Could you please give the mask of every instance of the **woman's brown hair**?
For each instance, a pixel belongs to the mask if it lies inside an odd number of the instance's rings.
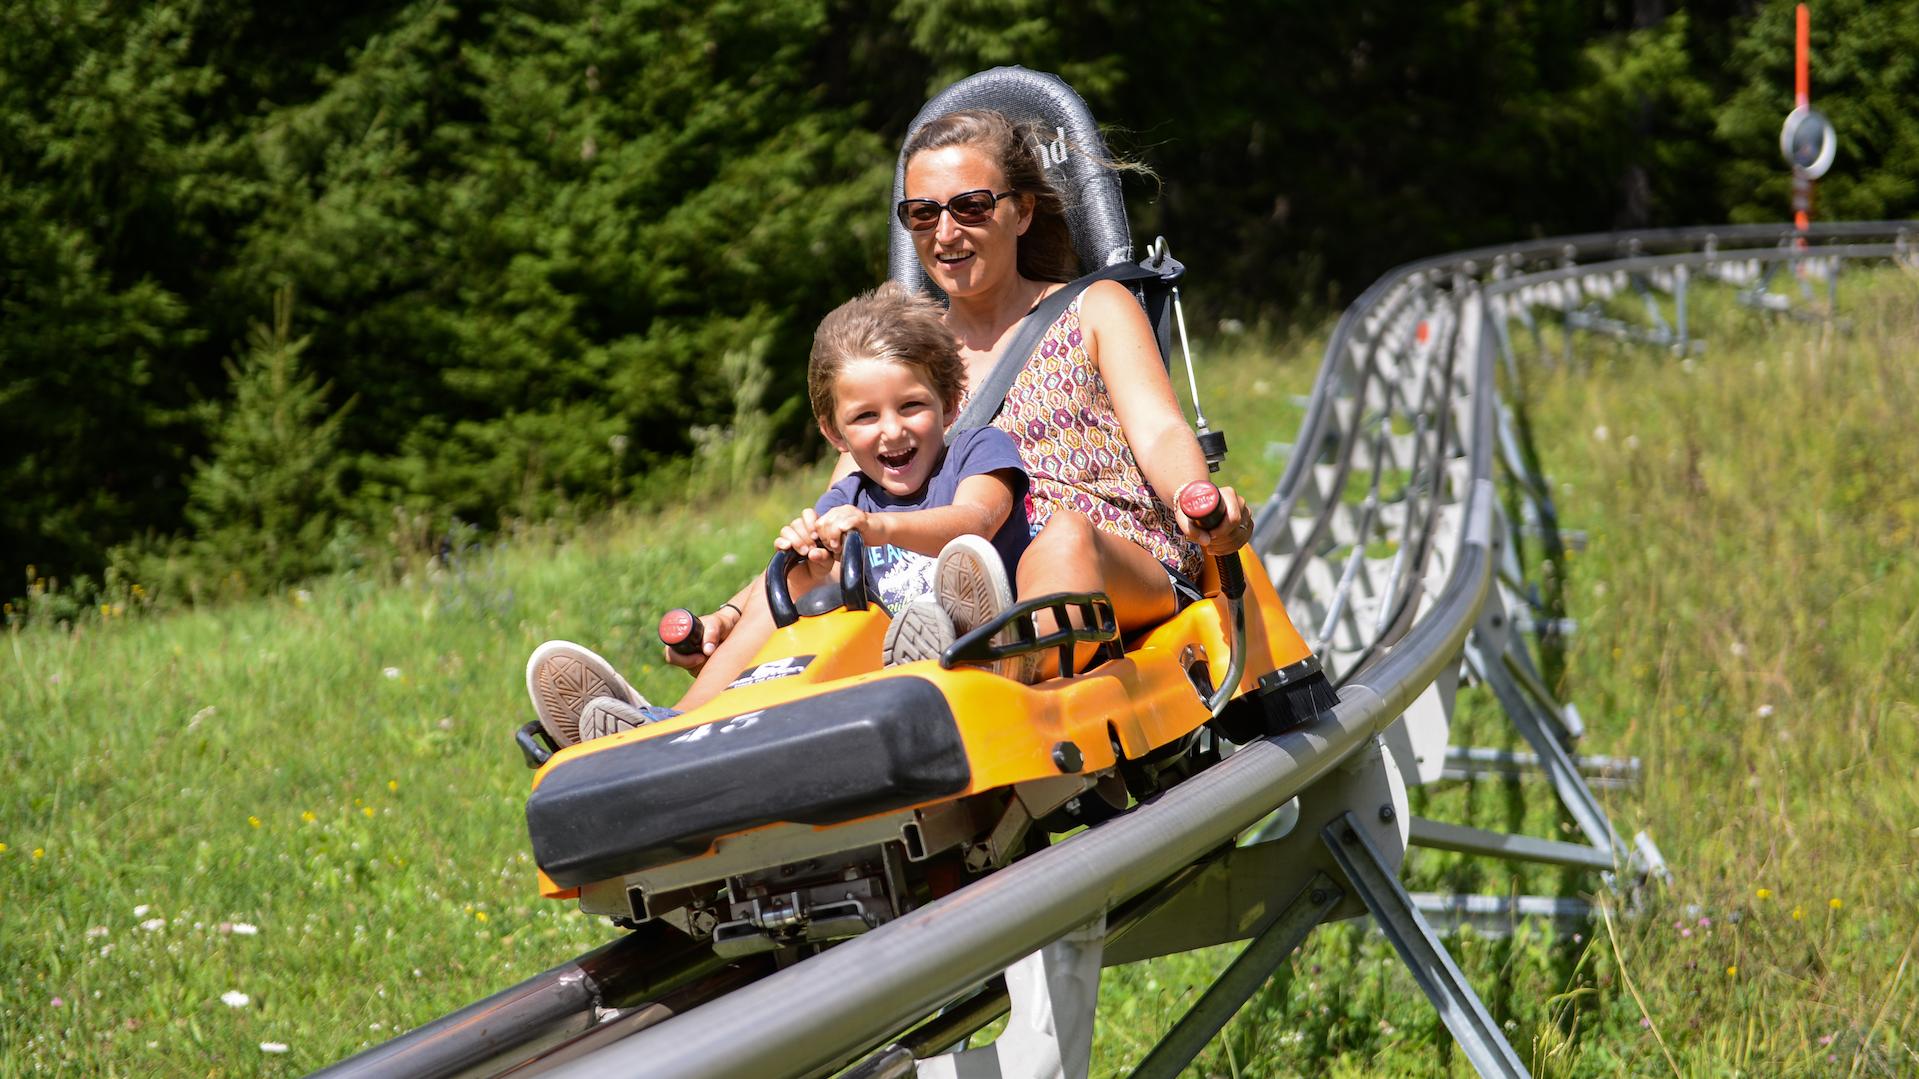
[[[808,375],[808,398],[819,424],[835,432],[836,383],[846,363],[860,359],[877,359],[900,364],[915,370],[936,390],[946,411],[955,411],[964,385],[964,371],[954,336],[944,323],[942,309],[928,298],[910,293],[896,283],[888,282],[841,305],[826,316],[818,326],[811,351]]]
[[[1034,199],[1032,222],[1017,243],[1017,266],[1019,274],[1031,280],[1066,282],[1079,277],[1079,262],[1065,215],[1062,197],[1047,179],[1034,150],[1042,142],[1034,125],[1014,123],[996,110],[970,109],[948,113],[927,122],[910,138],[905,151],[907,163],[924,151],[960,145],[976,148],[999,167],[1011,189]]]

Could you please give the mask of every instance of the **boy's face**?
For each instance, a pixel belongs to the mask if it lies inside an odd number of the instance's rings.
[[[858,470],[889,493],[901,497],[911,496],[923,488],[939,458],[947,416],[940,395],[915,368],[884,360],[866,358],[851,360],[842,367],[835,387],[833,423],[821,425],[822,434],[839,450],[851,453]]]

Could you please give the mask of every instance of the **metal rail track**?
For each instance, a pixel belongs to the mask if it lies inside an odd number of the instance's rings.
[[[1308,726],[1253,743],[1168,793],[856,939],[780,970],[728,968],[645,941],[612,944],[326,1070],[333,1076],[491,1074],[734,1076],[901,1075],[1005,1011],[1006,991],[994,976],[1078,929],[1103,926],[1109,964],[1228,938],[1255,942],[1140,1067],[1139,1075],[1176,1075],[1319,920],[1371,911],[1481,1074],[1524,1075],[1524,1067],[1439,943],[1422,910],[1494,923],[1518,910],[1577,917],[1574,900],[1407,896],[1396,876],[1407,843],[1595,870],[1621,890],[1665,870],[1649,840],[1622,840],[1585,780],[1635,774],[1638,762],[1571,756],[1584,725],[1574,707],[1551,696],[1540,653],[1565,622],[1527,570],[1565,542],[1524,421],[1502,405],[1497,384],[1523,377],[1510,324],[1534,334],[1534,352],[1551,362],[1543,326],[1557,323],[1565,356],[1579,334],[1604,334],[1690,354],[1700,348],[1687,318],[1690,287],[1718,282],[1762,311],[1830,314],[1841,266],[1857,260],[1915,260],[1919,221],[1822,224],[1801,235],[1764,225],[1594,234],[1475,249],[1417,261],[1386,274],[1347,309],[1332,332],[1285,475],[1256,515],[1254,542],[1284,600],[1339,685],[1339,703]],[[1585,840],[1584,845],[1405,819],[1403,783],[1439,782],[1477,769],[1542,771]],[[1448,721],[1462,678],[1487,684],[1534,753],[1516,754],[1449,746]],[[1286,836],[1235,848],[1235,839],[1296,798],[1297,819]],[[1783,270],[1799,295],[1772,291]]]

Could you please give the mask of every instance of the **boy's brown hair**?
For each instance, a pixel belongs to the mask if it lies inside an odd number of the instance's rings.
[[[844,365],[855,359],[876,359],[897,363],[918,371],[939,395],[943,406],[950,414],[956,407],[964,385],[964,371],[953,335],[944,324],[942,308],[928,298],[908,292],[896,283],[890,281],[841,305],[826,316],[818,326],[811,351],[808,375],[809,402],[820,425],[834,432],[835,388]]]

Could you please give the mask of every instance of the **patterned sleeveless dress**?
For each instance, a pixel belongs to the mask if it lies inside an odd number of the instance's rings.
[[[1181,538],[1172,508],[1163,504],[1145,479],[1126,440],[1099,369],[1084,348],[1080,317],[1080,298],[1075,298],[1049,329],[1008,392],[1005,402],[993,424],[1013,437],[1031,478],[1027,504],[1034,534],[1060,509],[1078,511],[1101,530],[1131,540],[1192,582],[1201,579],[1202,550]]]

